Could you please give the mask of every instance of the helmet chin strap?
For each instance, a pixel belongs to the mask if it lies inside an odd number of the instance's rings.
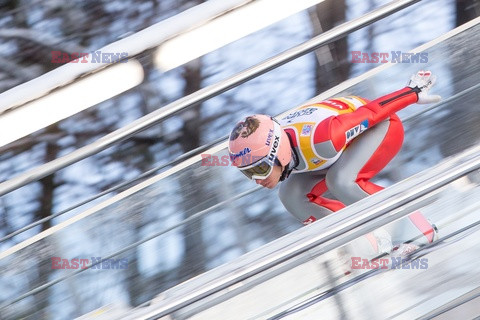
[[[293,169],[297,167],[299,163],[299,158],[297,153],[295,149],[291,147],[292,154],[292,158],[288,164],[285,167],[280,178],[280,181],[283,181],[288,178],[291,173]],[[290,143],[290,146],[294,146],[291,138],[287,131],[286,133]]]

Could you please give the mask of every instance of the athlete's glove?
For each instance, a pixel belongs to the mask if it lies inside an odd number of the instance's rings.
[[[407,86],[411,88],[416,89],[418,97],[417,104],[428,104],[438,102],[442,99],[439,95],[429,95],[428,92],[434,84],[437,78],[429,71],[424,71],[422,70],[411,76],[410,80],[408,81]]]

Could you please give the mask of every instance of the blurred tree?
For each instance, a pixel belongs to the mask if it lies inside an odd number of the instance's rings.
[[[456,3],[456,26],[459,26],[469,21],[474,19],[479,16],[480,16],[480,1],[478,0],[457,0]]]
[[[56,174],[54,173],[40,180],[41,190],[39,201],[40,205],[39,210],[34,213],[34,220],[36,221],[48,217],[53,214],[55,190],[58,185],[55,180]],[[40,286],[48,281],[52,270],[49,258],[41,257],[42,260],[38,262],[38,272],[37,279],[32,284],[33,288]],[[36,293],[34,296],[36,300],[35,306],[40,314],[40,318],[44,319],[48,318],[47,310],[49,293],[49,289]],[[54,140],[47,143],[45,150],[45,163],[52,161],[57,158],[60,148]],[[57,124],[55,124],[48,127],[45,132],[49,133],[56,134],[60,131]],[[41,228],[42,231],[46,230],[51,227],[51,220],[48,220],[42,223]]]
[[[462,123],[462,130],[445,130],[432,132],[432,139],[439,140],[441,153],[446,157],[456,154],[476,144],[480,141],[480,128],[478,124],[480,121],[480,116],[475,108],[469,108],[464,106],[475,105],[476,98],[474,94],[470,94],[462,98],[462,104],[452,104],[448,109],[444,108],[445,111],[441,117],[440,122],[444,128],[452,128],[458,123]],[[462,50],[462,48],[449,48],[451,57],[455,54],[457,57],[461,54],[463,58],[458,58],[450,65],[452,68],[452,81],[454,93],[459,93],[466,89],[466,85],[470,85],[477,82],[471,78],[476,76],[472,66],[478,66],[480,60],[478,55],[472,55],[470,51]],[[455,21],[457,27],[467,22],[480,16],[480,1],[476,0],[456,0]]]
[[[206,250],[204,244],[202,218],[194,220],[183,227],[184,250],[182,263],[179,269],[178,277],[183,280],[193,275],[197,275],[205,271],[206,257]],[[183,121],[182,134],[180,141],[183,151],[186,152],[200,146],[200,139],[202,135],[201,108],[201,104],[198,104],[181,114],[181,117]],[[195,175],[190,175],[180,174],[180,184],[184,199],[184,214],[183,219],[187,219],[190,215],[199,211],[206,198],[204,192],[203,182]],[[185,83],[184,90],[184,96],[199,90],[202,84],[201,59],[198,59],[185,66],[183,75]]]
[[[318,49],[315,52],[317,62],[315,71],[316,95],[348,79],[350,71],[350,65],[348,49],[347,37],[344,37]],[[346,15],[346,4],[345,0],[326,0],[315,6],[313,9],[309,10],[311,23],[312,23],[314,36],[329,30],[344,22]]]

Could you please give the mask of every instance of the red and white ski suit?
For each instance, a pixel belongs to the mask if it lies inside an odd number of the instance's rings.
[[[283,128],[288,134],[298,161],[290,176],[280,184],[280,199],[288,211],[305,224],[310,223],[378,191],[384,188],[369,181],[390,162],[400,149],[403,142],[404,134],[402,123],[395,113],[418,100],[418,89],[407,87],[370,102],[362,98],[354,96],[331,99],[293,109],[291,113],[279,120]],[[410,215],[408,224],[401,229],[411,229],[408,235],[424,233],[426,242],[433,241],[433,228],[423,215],[416,213]],[[328,190],[334,199],[324,196]]]

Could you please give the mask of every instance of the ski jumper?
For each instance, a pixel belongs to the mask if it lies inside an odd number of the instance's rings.
[[[296,165],[291,174],[280,186],[279,195],[283,204],[288,211],[305,224],[313,222],[384,188],[369,181],[390,162],[400,149],[403,142],[404,134],[402,123],[395,113],[411,104],[417,102],[419,89],[407,87],[370,102],[362,98],[354,96],[335,98],[297,108],[279,121],[289,137],[296,160]],[[432,226],[424,216],[418,213],[413,213],[402,224],[402,239],[414,234],[423,233],[422,243],[433,241],[434,234]],[[324,196],[328,190],[335,200]]]

